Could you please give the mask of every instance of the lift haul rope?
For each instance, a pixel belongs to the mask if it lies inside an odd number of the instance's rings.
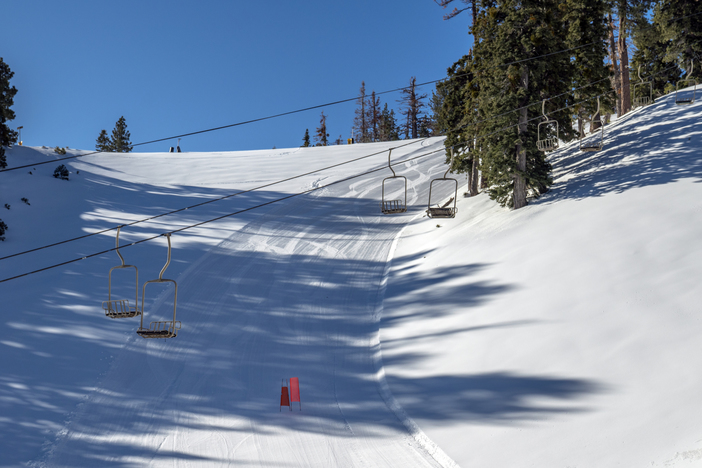
[[[225,199],[311,174],[336,167],[384,153],[384,150],[320,169],[315,170],[302,174],[222,197],[157,215],[85,235],[21,252],[0,258],[0,261],[10,258],[93,236],[116,229],[121,226],[133,225],[154,219]],[[177,232],[211,222],[265,206],[269,204],[281,201],[341,182],[378,171],[385,168],[382,167],[325,185],[308,191],[302,192],[253,207],[183,228],[170,232]],[[115,250],[109,249],[107,250],[16,276],[3,279],[0,283],[61,266]],[[616,92],[616,90],[611,90],[603,94],[580,101],[552,111],[557,112],[570,108],[599,97]],[[474,137],[471,141],[476,141],[515,127],[521,124],[514,124],[502,128],[488,134]],[[443,146],[441,150],[437,150],[397,163],[399,164],[444,150],[449,149]],[[427,140],[423,138],[391,149],[397,149]],[[125,245],[127,247],[154,239],[160,236],[156,236]],[[543,117],[540,116],[527,120],[526,123],[541,119]],[[449,147],[451,149],[468,142],[461,142]],[[655,76],[675,67],[671,67],[650,76]]]
[[[167,137],[134,144],[132,147],[141,146],[154,143],[226,129],[294,114],[357,100],[357,95],[356,97],[344,99],[294,110],[240,122],[182,134]],[[559,54],[576,50],[602,42],[596,41],[590,43],[571,48],[507,63],[494,66],[496,68],[509,66]],[[88,153],[60,158],[50,161],[31,164],[5,169],[1,169],[0,173],[10,171],[68,160],[103,153],[99,151],[88,152]],[[398,92],[410,88],[408,87],[402,87],[379,92],[375,95],[381,95]],[[420,87],[446,80],[445,78],[415,84],[415,86]],[[702,12],[699,13],[675,18],[666,21],[670,22],[696,16],[702,14]],[[639,30],[644,31],[655,27],[658,25],[651,25],[650,27]],[[457,76],[463,76],[466,74],[454,75]]]
[[[381,151],[344,162],[291,177],[243,191],[221,197],[197,204],[163,213],[121,225],[122,226],[130,226],[201,206],[211,203],[254,191],[311,174],[315,172],[319,172],[380,154],[385,151]],[[99,231],[46,245],[2,257],[0,257],[0,261],[30,253],[97,235],[116,229],[118,227],[112,227]],[[539,103],[530,103],[525,106],[498,114],[476,122],[470,122],[454,128],[454,132],[470,125],[478,125],[494,119],[532,106]],[[601,82],[611,78],[606,78],[581,86],[570,91],[576,91]],[[672,66],[649,76],[656,76],[676,67]],[[416,143],[412,142],[393,148],[397,149]],[[550,100],[569,93],[562,93],[562,94],[551,97],[545,100]],[[557,112],[566,108],[562,108],[551,112]],[[87,154],[79,156],[89,156]]]
[[[197,204],[128,223],[120,226],[133,225],[218,201],[287,181],[370,157],[385,152],[381,151],[331,166],[277,181],[261,186]],[[298,193],[216,218],[170,232],[177,232],[245,212],[323,188],[348,180],[382,170],[384,167],[353,176],[303,192]],[[181,135],[186,136],[217,130],[259,121],[334,104],[351,101],[358,98],[353,98],[315,106],[239,123]],[[44,249],[108,232],[119,227],[113,227],[107,229],[21,252],[0,258],[3,260]],[[16,276],[3,279],[0,283],[61,266],[116,250],[114,248]],[[100,153],[98,151],[60,159],[1,170],[3,172],[92,155]],[[527,108],[538,103],[532,103],[517,109],[500,114],[481,121],[468,123],[455,129],[459,130],[469,125],[477,125],[501,116]],[[578,49],[595,43],[585,45],[548,54],[501,65],[506,66],[556,54]],[[556,112],[567,109],[599,97],[616,92],[616,90],[611,90],[605,93],[561,108],[550,112]],[[489,134],[476,136],[470,141],[475,141],[521,125],[515,124],[500,129]],[[177,136],[134,144],[137,146],[177,138]],[[399,164],[438,152],[446,149],[445,147],[440,150],[436,150],[398,163]],[[606,80],[602,79],[571,90],[570,92],[582,89]],[[127,247],[151,240],[161,236],[156,236],[122,246]],[[656,76],[676,67],[672,66],[649,76]],[[426,138],[395,147],[395,149],[426,140]],[[408,88],[404,87],[378,93],[383,94],[394,92]],[[699,15],[700,13],[672,19],[670,21]],[[435,83],[443,80],[435,80],[425,83],[421,83],[417,86]],[[527,123],[536,120],[541,120],[541,116],[526,121]],[[547,99],[553,99],[569,93],[563,93]],[[466,142],[460,142],[449,148],[453,148]]]
[[[356,178],[386,169],[386,165],[381,167],[347,177],[330,183],[292,194],[254,206],[243,209],[214,218],[194,224],[182,227],[168,232],[172,234],[197,227],[246,212],[250,211],[312,192]],[[15,276],[2,279],[0,283],[5,282],[48,270],[80,261],[114,251],[118,249],[122,249],[160,238],[164,234],[159,234],[154,236],[139,240],[134,242],[87,255]],[[394,165],[403,164],[445,150],[443,146],[441,148],[430,152],[415,156],[399,162]]]
[[[30,253],[78,240],[83,239],[111,231],[123,226],[130,226],[191,209],[226,199],[258,190],[289,181],[308,175],[337,167],[364,159],[384,153],[387,150],[383,150],[329,166],[259,186],[196,204],[156,215],[105,229],[69,239],[20,252],[2,257],[0,257],[0,261]],[[393,148],[397,149],[412,145],[426,140],[426,138],[415,140]]]
[[[374,173],[386,169],[385,165],[381,167],[357,174],[326,184],[250,207],[194,224],[182,227],[168,232],[173,233],[180,232],[253,210],[309,193],[356,178]],[[157,235],[117,247],[105,250],[35,270],[11,277],[5,278],[0,281],[2,283],[80,261],[114,251],[118,249],[130,247],[159,238],[164,234]],[[394,165],[404,164],[408,162],[450,149],[454,148],[466,142],[457,143],[450,147],[443,146],[439,149],[424,153],[402,161],[396,162]],[[506,130],[519,126],[521,124],[514,124],[502,128],[489,134],[477,136],[470,141],[476,141],[493,135]],[[613,93],[616,90],[611,90],[599,96],[586,99],[565,107],[555,110],[558,111],[563,110],[593,99],[596,99],[604,95]],[[427,140],[421,139],[401,146],[401,147]],[[543,117],[539,116],[526,121],[529,122],[540,119]],[[383,151],[372,154],[375,155],[383,153]],[[100,231],[105,232],[116,228]],[[318,172],[319,171],[313,171],[309,173]],[[395,149],[400,147],[390,148]],[[363,157],[369,157],[369,155]]]

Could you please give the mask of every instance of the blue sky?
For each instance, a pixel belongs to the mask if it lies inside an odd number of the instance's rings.
[[[101,128],[110,131],[120,116],[125,116],[133,144],[229,124],[357,96],[362,80],[369,91],[384,91],[408,85],[411,75],[421,82],[444,78],[448,67],[470,49],[467,14],[443,22],[444,11],[431,0],[281,1],[253,2],[212,0],[190,1],[169,0],[107,1],[0,0],[4,27],[0,28],[0,55],[16,75],[11,82],[18,90],[13,108],[17,116],[10,127],[24,126],[22,137],[26,145],[66,146],[92,150]],[[300,146],[306,127],[312,134],[319,123],[320,109],[186,138],[180,143],[184,151],[221,151]],[[331,138],[349,137],[355,104],[351,103],[324,108]],[[141,146],[138,151],[166,151],[176,140]],[[383,95],[380,102],[398,110],[399,93]],[[422,89],[430,95],[433,87]]]

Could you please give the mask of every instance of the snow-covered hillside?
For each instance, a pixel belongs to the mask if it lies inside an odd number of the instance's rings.
[[[698,371],[702,354],[702,145],[702,105],[675,106],[671,95],[608,126],[603,152],[581,154],[573,144],[552,155],[555,184],[545,197],[514,213],[497,207],[484,195],[459,201],[459,219],[440,221],[420,217],[405,229],[394,254],[381,325],[381,341],[386,373],[392,392],[423,431],[462,467],[567,467],[702,466],[702,379]]]
[[[373,466],[590,466],[689,466],[702,461],[700,378],[695,375],[702,321],[697,315],[702,272],[700,179],[702,138],[700,104],[678,108],[667,97],[608,126],[604,152],[584,154],[571,145],[552,155],[556,183],[547,195],[515,213],[498,207],[484,195],[460,201],[456,219],[439,220],[423,217],[430,181],[445,171],[443,152],[412,159],[441,148],[443,139],[417,140],[392,152],[396,172],[409,178],[409,213],[390,216],[380,214],[379,202],[388,149],[408,142],[226,153],[101,154],[68,161],[70,181],[52,178],[56,163],[1,174],[0,201],[12,205],[1,217],[9,226],[0,257],[210,200],[370,154],[368,158],[125,228],[121,235],[123,244],[182,228],[378,168],[375,172],[172,235],[173,259],[164,277],[178,280],[179,337],[168,340],[145,340],[135,334],[139,319],[109,320],[100,305],[107,297],[107,272],[120,261],[114,251],[0,284],[4,307],[0,315],[0,466]],[[0,280],[114,247],[113,231],[0,261]],[[138,265],[140,282],[156,278],[166,259],[166,242],[162,238],[121,249],[127,262]],[[278,411],[281,378],[300,377],[302,411]],[[171,290],[156,287],[146,301],[147,321],[172,314]],[[14,147],[8,153],[10,167],[59,158],[51,149]]]

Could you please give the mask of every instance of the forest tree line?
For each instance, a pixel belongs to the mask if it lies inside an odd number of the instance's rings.
[[[612,114],[623,115],[631,110],[633,91],[648,92],[648,88],[637,88],[639,73],[644,81],[652,81],[654,99],[675,89],[675,84],[691,69],[691,60],[699,63],[702,58],[702,13],[699,0],[505,0],[434,0],[442,8],[454,7],[444,18],[470,17],[470,33],[473,37],[473,48],[448,68],[448,77],[437,85],[436,132],[446,136],[447,163],[451,147],[457,154],[453,170],[468,173],[471,196],[483,188],[500,204],[516,208],[526,206],[528,198],[544,194],[552,184],[551,166],[544,152],[537,150],[537,129],[543,106],[548,117],[558,121],[558,135],[546,135],[565,141],[581,138],[608,122]],[[701,77],[700,66],[695,66],[694,77]],[[555,134],[555,124],[549,130]]]

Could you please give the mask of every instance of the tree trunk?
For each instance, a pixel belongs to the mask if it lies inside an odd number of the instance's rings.
[[[626,44],[625,23],[624,17],[620,17],[619,24],[618,48],[620,56],[620,63],[621,101],[621,115],[627,114],[631,109],[630,83],[628,61],[628,53]]]
[[[479,194],[478,184],[479,176],[479,159],[477,153],[474,151],[471,170],[470,185],[470,195],[475,196]]]
[[[526,149],[522,143],[516,144],[516,167],[517,171],[514,175],[513,202],[514,209],[518,209],[527,205],[526,196],[526,181],[523,174],[526,173]],[[528,115],[526,105],[519,112],[518,135],[525,135],[527,131]],[[523,89],[528,90],[528,68],[523,66],[521,72],[521,85]]]
[[[610,29],[610,34],[609,38],[610,46],[610,52],[614,74],[613,81],[613,87],[618,97],[616,101],[616,112],[618,116],[622,115],[621,112],[621,103],[620,98],[621,94],[620,85],[620,72],[617,61],[617,53],[614,36],[615,26],[611,15],[609,15]]]

